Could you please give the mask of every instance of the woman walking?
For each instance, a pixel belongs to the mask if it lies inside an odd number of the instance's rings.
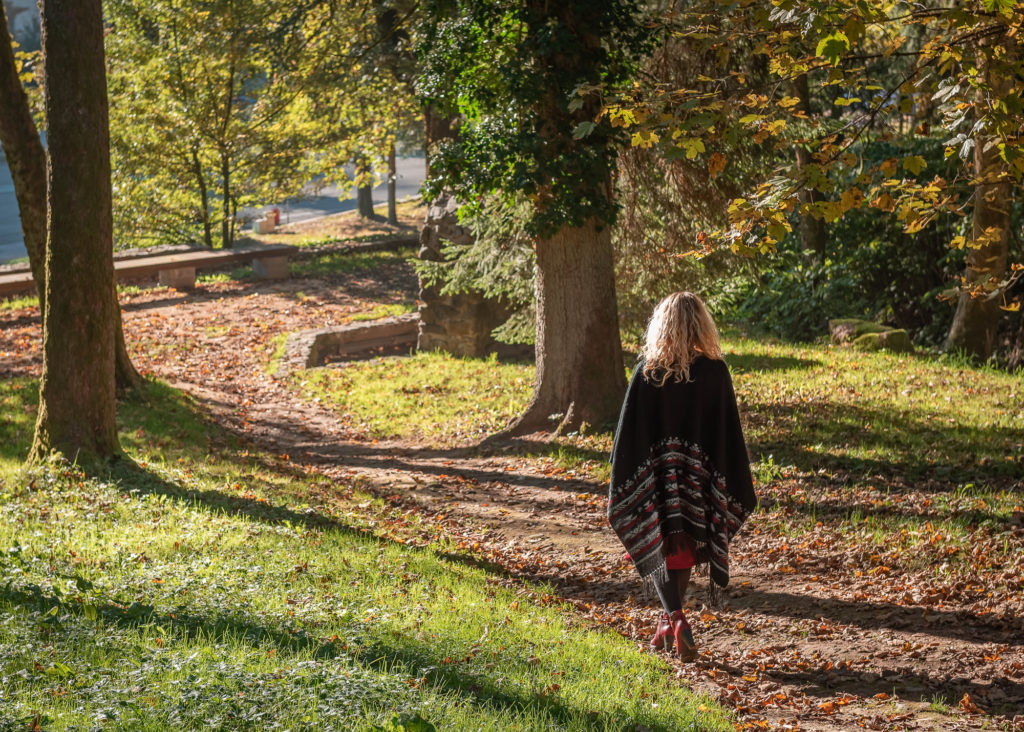
[[[634,370],[622,408],[612,450],[612,470],[608,518],[642,579],[652,581],[665,610],[650,645],[670,651],[674,642],[680,659],[691,660],[698,654],[690,628],[681,607],[694,563],[708,561],[711,581],[722,588],[729,583],[728,547],[731,539],[757,504],[731,379],[723,359],[716,326],[700,298],[690,292],[677,292],[660,302],[652,315],[639,361]]]

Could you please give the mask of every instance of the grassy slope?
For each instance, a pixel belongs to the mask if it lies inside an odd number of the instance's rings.
[[[18,466],[29,439],[36,388],[28,381],[0,384],[0,692],[0,729],[25,728],[37,721],[43,728],[300,728],[363,729],[390,725],[401,714],[447,729],[687,729],[732,729],[720,708],[681,689],[663,662],[612,633],[585,630],[529,588],[510,589],[500,574],[435,543],[413,515],[398,514],[348,486],[296,470],[288,462],[243,451],[202,418],[188,398],[154,383],[121,406],[122,444],[142,467],[120,470],[107,481],[89,480],[62,466],[25,473]]]

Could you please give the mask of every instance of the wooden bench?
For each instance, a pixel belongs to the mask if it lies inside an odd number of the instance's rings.
[[[197,250],[119,260],[114,261],[115,275],[118,281],[137,279],[156,274],[160,285],[179,289],[194,288],[197,269],[218,267],[252,261],[255,276],[264,279],[288,278],[288,258],[297,251],[297,247],[286,245],[270,245],[266,246],[250,246],[224,250]],[[0,297],[34,291],[32,274],[28,270],[0,275]]]

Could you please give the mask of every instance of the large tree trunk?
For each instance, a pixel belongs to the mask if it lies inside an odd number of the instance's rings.
[[[536,279],[537,317],[535,390],[531,403],[508,433],[519,434],[542,428],[557,428],[561,431],[599,424],[613,419],[621,404],[626,385],[618,323],[614,281],[613,251],[609,226],[592,221],[581,227],[564,227],[551,237],[536,240],[537,275]]]
[[[997,146],[988,135],[978,135],[975,140],[974,165],[977,182],[974,197],[972,229],[974,244],[968,251],[964,277],[965,282],[958,300],[957,309],[945,345],[946,350],[961,350],[985,360],[994,352],[1000,319],[1000,290],[983,286],[987,283],[1000,282],[1006,275],[1010,235],[1012,196],[1011,183]],[[991,79],[992,85],[991,95],[1001,98],[1008,85],[1005,80]]]
[[[394,225],[398,225],[397,210],[397,176],[396,153],[396,146],[393,140],[390,145],[388,157],[388,180],[387,203],[387,223]]]
[[[46,155],[30,110],[28,100],[18,75],[2,3],[0,3],[0,23],[3,33],[0,51],[0,140],[13,181],[20,214],[23,236],[40,303],[40,312],[45,313],[46,180]]]
[[[41,460],[54,450],[85,467],[120,454],[115,418],[115,326],[117,322],[112,255],[112,223],[108,115],[103,40],[103,20],[100,0],[42,0],[41,7],[49,154],[48,189],[49,216],[46,265],[46,308],[44,331],[44,362],[40,388],[40,405],[30,459]]]

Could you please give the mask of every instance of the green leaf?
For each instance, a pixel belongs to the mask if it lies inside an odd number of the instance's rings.
[[[850,41],[846,34],[841,31],[837,31],[825,37],[817,44],[815,55],[825,58],[836,67],[842,56],[850,47]]]
[[[573,132],[573,138],[578,140],[590,135],[596,127],[596,124],[592,121],[584,121],[576,125]]]
[[[919,174],[923,170],[927,167],[927,162],[922,156],[916,155],[905,158],[902,164],[904,169],[915,175]]]

